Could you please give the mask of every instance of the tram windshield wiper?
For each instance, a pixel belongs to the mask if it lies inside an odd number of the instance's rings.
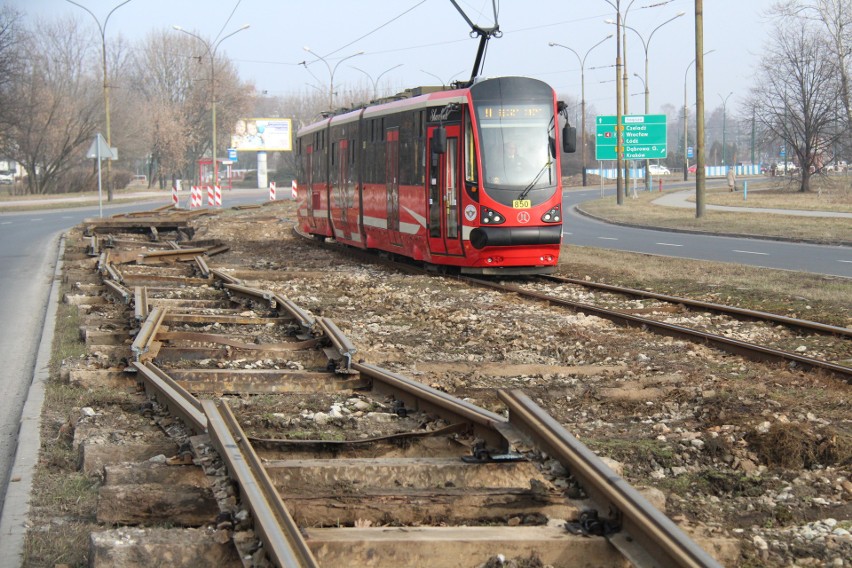
[[[548,160],[533,179],[524,189],[518,196],[518,200],[523,200],[538,182],[541,177],[551,166],[553,162],[549,158]]]

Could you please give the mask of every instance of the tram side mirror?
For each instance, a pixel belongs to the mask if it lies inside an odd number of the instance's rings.
[[[431,150],[433,154],[444,154],[446,151],[446,130],[443,126],[435,129],[432,135],[431,142]]]
[[[566,125],[562,131],[562,149],[564,153],[574,153],[576,150],[576,128],[568,125]]]

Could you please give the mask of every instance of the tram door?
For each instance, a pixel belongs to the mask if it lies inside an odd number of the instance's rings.
[[[352,203],[352,182],[350,173],[349,150],[349,140],[341,139],[337,147],[338,154],[337,158],[338,168],[338,182],[336,185],[338,207],[340,208],[340,213],[339,228],[347,240],[352,238],[349,220]]]
[[[306,165],[305,170],[306,178],[305,182],[306,192],[306,203],[308,224],[312,228],[316,228],[316,221],[314,215],[314,205],[319,202],[318,195],[313,185],[314,181],[314,150],[313,145],[308,145],[306,149]]]
[[[428,223],[430,250],[433,254],[462,255],[461,228],[459,218],[460,189],[459,152],[460,129],[458,125],[446,126],[446,151],[441,154],[432,152],[431,143],[434,127],[429,128],[429,180]]]
[[[396,245],[401,245],[400,224],[399,179],[399,128],[391,128],[386,131],[386,180],[387,226],[389,237],[392,243]]]

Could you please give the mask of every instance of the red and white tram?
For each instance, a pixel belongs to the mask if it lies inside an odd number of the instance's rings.
[[[419,88],[393,100],[328,117],[297,132],[296,150],[299,162],[297,190],[299,226],[305,232],[360,248],[380,250],[435,265],[458,267],[465,274],[528,274],[552,272],[558,261],[562,231],[562,189],[559,151],[574,152],[575,129],[566,125],[560,132],[558,116],[564,105],[556,100],[554,89],[538,80],[516,76],[481,80],[468,87],[447,90]]]

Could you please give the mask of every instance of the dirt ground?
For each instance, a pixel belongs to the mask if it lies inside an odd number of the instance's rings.
[[[210,220],[196,238],[217,238],[232,244],[231,251],[215,261],[226,265],[250,258],[254,270],[275,272],[250,281],[253,285],[285,295],[304,308],[333,319],[358,348],[358,357],[418,380],[489,409],[502,412],[494,388],[521,388],[596,452],[623,463],[625,477],[633,484],[657,487],[668,496],[668,514],[696,533],[734,536],[743,542],[742,566],[810,565],[848,566],[852,553],[852,422],[850,386],[831,377],[755,363],[699,345],[615,326],[604,320],[458,284],[448,277],[406,275],[351,261],[344,255],[304,247],[289,230],[295,219],[291,204],[278,204],[250,216],[225,216]]]
[[[414,276],[355,261],[344,253],[317,249],[292,234],[296,214],[292,202],[280,202],[257,209],[230,211],[201,220],[194,239],[217,239],[230,245],[230,251],[212,258],[209,266],[229,271],[249,285],[281,294],[312,313],[331,318],[358,349],[356,357],[420,381],[497,413],[504,411],[494,392],[498,388],[520,388],[595,452],[623,464],[623,475],[631,484],[656,488],[665,494],[667,514],[693,535],[733,537],[741,542],[742,554],[735,566],[852,566],[852,387],[834,378],[784,367],[755,363],[699,345],[616,326],[608,321],[487,290],[471,288],[445,276]],[[276,413],[302,415],[299,427],[334,438],[347,435],[348,421],[325,419],[344,408],[358,408],[350,392],[299,399],[283,397],[270,406],[262,403],[238,405],[238,412],[260,436],[285,436],[294,423],[275,420]],[[64,507],[60,516],[44,505],[34,517],[35,530],[46,533],[75,516]],[[47,445],[61,441],[64,421],[57,421],[48,407]],[[84,408],[103,395],[85,391],[65,396]],[[592,271],[579,275],[570,265],[570,254],[563,254],[561,269],[573,277],[600,278]],[[73,365],[98,368],[98,354],[73,361]],[[97,481],[69,471],[69,482],[97,486]],[[386,431],[386,423],[360,427],[360,436]],[[76,500],[76,518],[86,518],[87,499]],[[51,463],[47,453],[42,467],[63,471],[69,464]],[[242,361],[243,368],[266,368],[265,361]],[[109,396],[114,405],[129,406],[123,397]],[[131,425],[118,425],[113,429],[132,433]],[[275,340],[259,329],[257,340]],[[379,408],[373,417],[390,410]],[[606,277],[613,283],[611,266]]]

